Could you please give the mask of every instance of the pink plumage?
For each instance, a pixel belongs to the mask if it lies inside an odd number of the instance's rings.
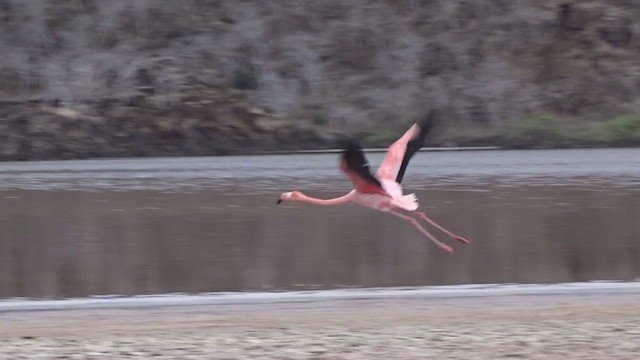
[[[318,205],[336,205],[353,203],[380,211],[387,212],[409,222],[428,238],[445,251],[452,252],[452,248],[438,240],[421,225],[417,219],[408,214],[413,214],[446,234],[455,240],[468,244],[466,239],[449,231],[432,220],[424,213],[417,210],[419,205],[415,193],[403,195],[400,183],[403,177],[409,160],[421,148],[435,113],[432,112],[420,125],[414,124],[396,141],[389,148],[375,176],[371,174],[368,163],[361,148],[353,141],[348,144],[343,154],[339,168],[351,181],[354,185],[354,190],[340,197],[329,199],[319,199],[308,196],[298,191],[287,192],[280,195],[278,204],[284,201],[292,201],[303,202]]]

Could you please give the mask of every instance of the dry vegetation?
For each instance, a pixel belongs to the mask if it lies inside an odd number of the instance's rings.
[[[0,159],[138,155],[209,154],[326,146],[340,133],[360,132],[375,145],[433,106],[444,113],[434,143],[513,143],[514,125],[545,113],[560,119],[562,131],[575,129],[563,123],[582,122],[578,135],[595,128],[605,132],[588,136],[586,143],[610,143],[605,125],[597,124],[607,119],[640,113],[640,7],[632,0],[597,0],[576,2],[524,0],[516,2],[504,0],[297,1],[229,0],[137,1],[59,0],[40,1],[0,0]],[[623,144],[638,143],[637,124],[634,137],[625,135]],[[580,143],[581,139],[573,133],[560,144]],[[527,146],[541,144],[536,136],[521,143]]]

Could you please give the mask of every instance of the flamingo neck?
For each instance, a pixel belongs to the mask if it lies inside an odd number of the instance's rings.
[[[321,199],[308,196],[302,193],[298,193],[296,197],[291,200],[301,202],[308,203],[318,205],[339,205],[348,203],[352,202],[352,194],[350,193],[340,197],[329,199]]]

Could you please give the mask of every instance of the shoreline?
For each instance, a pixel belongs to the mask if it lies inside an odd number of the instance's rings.
[[[407,299],[418,299],[425,300],[471,298],[481,299],[502,296],[515,296],[550,297],[568,295],[576,296],[609,295],[636,295],[640,297],[640,281],[591,281],[548,284],[472,284],[402,287],[360,288],[340,288],[316,290],[270,291],[263,292],[257,291],[199,293],[156,294],[127,296],[114,294],[76,298],[53,299],[47,298],[0,298],[0,314],[15,312],[94,310],[159,309],[170,307],[255,305],[322,303],[332,301]]]
[[[167,154],[143,156],[130,155],[116,156],[77,157],[67,158],[50,158],[14,159],[0,158],[0,164],[24,163],[84,161],[115,160],[134,160],[147,159],[152,160],[167,159],[231,157],[252,156],[300,155],[340,154],[343,149],[333,148],[327,149],[293,150],[250,152],[231,152],[223,154],[183,154],[167,155]],[[477,151],[527,151],[550,150],[596,150],[619,149],[635,149],[640,148],[640,146],[615,146],[610,144],[602,146],[538,147],[516,147],[496,145],[494,146],[459,146],[425,147],[421,148],[418,152],[454,152]],[[364,153],[383,153],[387,151],[387,148],[377,148],[363,148]]]
[[[338,154],[344,150],[337,148],[327,148],[325,149],[286,150],[244,151],[230,151],[222,153],[182,153],[178,152],[174,154],[153,154],[141,156],[133,153],[116,156],[111,155],[60,157],[45,158],[35,157],[0,157],[0,163],[21,163],[38,162],[110,160],[137,159],[170,159],[212,157],[255,156],[286,155],[305,155],[328,154]],[[588,144],[565,146],[524,146],[502,145],[470,146],[429,146],[421,148],[418,152],[451,152],[474,151],[499,151],[522,150],[577,150],[606,149],[632,149],[639,148],[640,145],[636,143],[628,145],[604,144]],[[383,153],[387,151],[386,147],[363,148],[364,153]]]
[[[508,358],[533,359],[567,359],[590,358],[625,359],[634,358],[640,349],[637,339],[640,334],[640,305],[637,294],[567,294],[550,296],[530,295],[499,295],[476,298],[397,298],[334,300],[300,303],[247,304],[125,309],[81,309],[65,311],[37,311],[0,313],[0,359],[113,359],[173,359],[177,358],[204,359],[370,359],[374,358],[397,359],[485,359]]]
[[[9,159],[0,159],[0,164],[5,163],[32,163],[39,162],[82,161],[113,160],[140,159],[169,159],[192,158],[221,157],[248,156],[298,155],[335,154],[341,153],[344,149],[332,148],[325,149],[305,150],[280,150],[242,153],[242,152],[223,154],[195,155],[181,154],[172,155],[128,156],[108,156],[65,158],[37,159],[23,159],[19,160]],[[537,148],[525,149],[518,149],[501,146],[452,146],[448,147],[423,147],[417,152],[448,152],[471,151],[488,151],[511,150],[542,150]],[[383,153],[387,151],[387,148],[363,148],[364,153]],[[603,147],[603,149],[611,148],[614,149],[618,147]]]

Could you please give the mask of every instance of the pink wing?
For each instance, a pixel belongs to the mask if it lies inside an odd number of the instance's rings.
[[[372,183],[368,180],[364,178],[359,174],[352,170],[348,166],[347,161],[342,160],[339,167],[342,172],[346,174],[353,184],[355,189],[360,193],[367,194],[371,194],[388,195],[382,186],[377,184]]]
[[[418,134],[420,129],[418,125],[414,124],[405,132],[406,133],[391,145],[390,145],[384,158],[376,174],[376,178],[380,180],[390,180],[395,182],[403,160],[407,149],[407,144]]]
[[[354,185],[355,189],[360,193],[370,193],[384,195],[388,195],[383,188],[379,180],[374,177],[371,173],[369,164],[360,145],[352,140],[347,143],[339,166],[340,170],[347,175]]]

